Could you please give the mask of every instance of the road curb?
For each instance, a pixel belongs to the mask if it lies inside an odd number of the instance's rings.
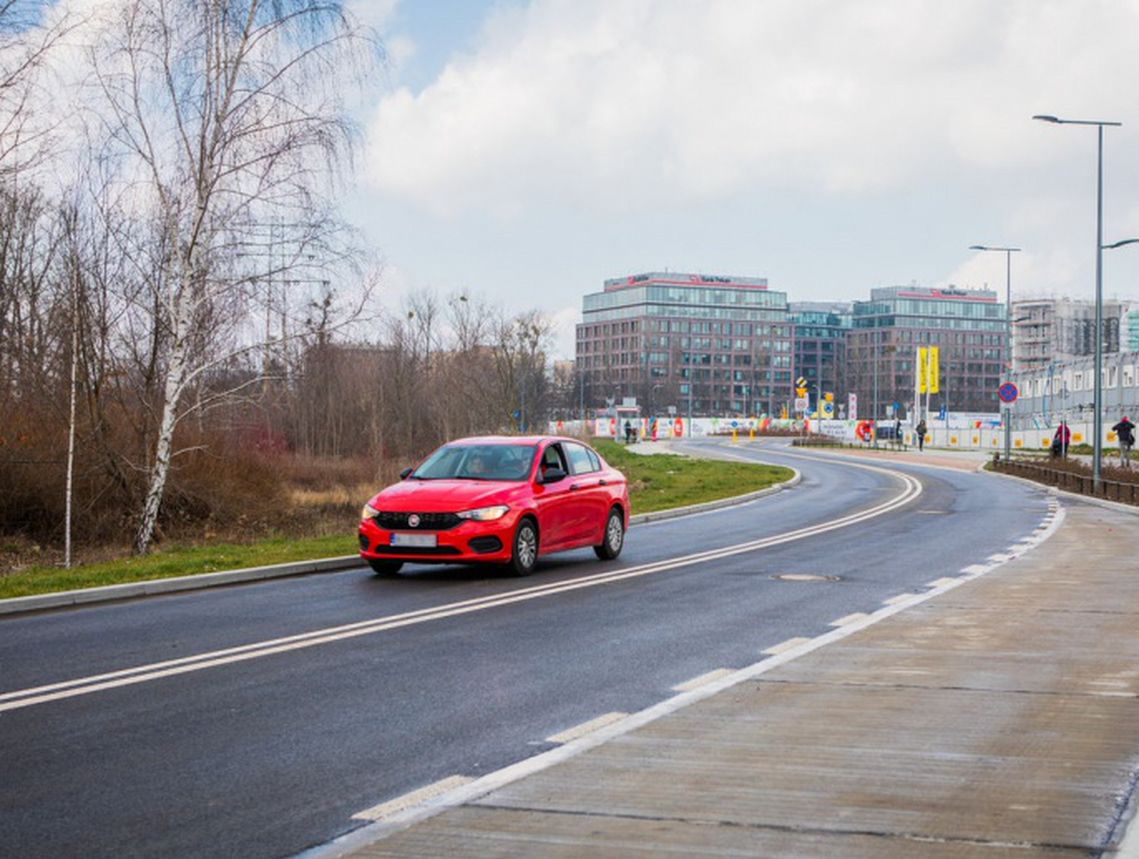
[[[75,590],[32,596],[0,599],[0,616],[106,602],[278,578],[326,572],[344,571],[363,565],[359,555],[351,555],[257,567]],[[754,492],[709,502],[630,516],[630,525],[645,524],[746,503],[797,485],[801,479],[800,473],[793,469],[795,475],[788,481]]]
[[[12,614],[81,605],[234,584],[253,581],[314,573],[347,570],[362,564],[358,555],[352,555],[193,575],[144,581],[0,600],[0,615]]]

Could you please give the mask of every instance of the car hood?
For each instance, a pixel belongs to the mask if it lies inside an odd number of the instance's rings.
[[[453,512],[509,502],[525,494],[527,484],[511,481],[447,480],[420,480],[409,478],[382,491],[372,499],[371,504],[378,509],[405,512]]]

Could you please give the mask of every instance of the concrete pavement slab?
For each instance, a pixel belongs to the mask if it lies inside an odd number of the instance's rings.
[[[554,765],[402,829],[375,830],[386,837],[368,845],[360,832],[344,849],[359,856],[737,856],[948,857],[1113,856],[1134,808],[1139,766],[1139,521],[1134,514],[1074,503],[1056,534],[1039,548],[927,601]]]

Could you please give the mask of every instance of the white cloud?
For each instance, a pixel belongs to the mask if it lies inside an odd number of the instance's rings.
[[[575,355],[576,341],[576,325],[581,319],[580,309],[576,304],[546,312],[553,328],[553,340],[552,355],[556,358],[571,358]]]
[[[1139,3],[1014,2],[997,5],[982,0],[861,2],[704,0],[536,0],[528,8],[502,11],[485,29],[480,48],[448,65],[436,82],[417,95],[400,89],[381,100],[370,127],[369,176],[379,191],[440,214],[486,207],[505,215],[525,211],[541,198],[579,207],[618,210],[661,198],[703,200],[772,187],[827,193],[879,192],[956,168],[1013,169],[1054,159],[1082,144],[1074,135],[1052,140],[1028,117],[1035,112],[1118,113],[1132,110],[1131,98],[1114,83],[1139,78],[1139,52],[1133,51],[1133,33],[1139,30]]]
[[[399,0],[347,0],[345,7],[352,16],[363,24],[377,30],[382,31],[390,20]]]

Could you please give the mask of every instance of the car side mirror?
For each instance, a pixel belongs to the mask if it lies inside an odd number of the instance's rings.
[[[401,480],[404,480],[413,473],[413,467],[407,467],[401,471],[399,475]]]
[[[559,468],[548,468],[541,477],[539,482],[542,484],[551,484],[562,480],[567,477],[567,472]]]

